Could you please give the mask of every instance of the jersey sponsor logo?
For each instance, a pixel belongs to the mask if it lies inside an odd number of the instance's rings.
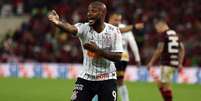
[[[85,72],[85,77],[92,79],[100,80],[104,80],[110,77],[116,76],[116,74],[114,73],[110,73],[112,74],[108,73],[102,73],[97,75],[93,75],[86,73]]]
[[[101,80],[107,78],[109,78],[109,73],[102,73],[104,74],[100,74],[96,76],[96,79]]]

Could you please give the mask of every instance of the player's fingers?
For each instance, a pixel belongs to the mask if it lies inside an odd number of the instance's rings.
[[[48,12],[47,16],[48,14],[48,17],[51,16],[51,12]]]
[[[86,43],[83,45],[85,49],[89,49],[90,48],[90,44],[88,43]]]
[[[90,43],[93,47],[97,47],[96,43],[92,41],[90,41]]]
[[[54,19],[52,15],[49,15],[48,18],[50,21],[53,21]]]
[[[48,18],[52,18],[52,16],[49,12],[48,14]]]
[[[57,15],[56,11],[54,10],[52,10],[52,14]]]
[[[95,50],[95,46],[90,43],[86,43],[85,45],[84,43],[84,48],[90,51],[94,52]]]
[[[95,42],[91,41],[90,42],[90,43],[95,44]]]
[[[50,13],[49,11],[48,16],[49,19],[54,17],[54,15],[51,11]]]

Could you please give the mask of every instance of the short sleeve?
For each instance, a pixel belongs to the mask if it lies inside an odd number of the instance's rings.
[[[74,26],[76,27],[78,31],[77,32],[75,35],[76,36],[81,36],[84,32],[84,24],[82,23],[76,23]]]
[[[114,43],[112,47],[112,52],[123,52],[122,38],[121,33],[119,29],[118,27],[117,30],[116,29],[114,35],[115,35],[114,39]]]

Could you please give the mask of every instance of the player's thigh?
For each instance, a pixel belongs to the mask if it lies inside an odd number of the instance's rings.
[[[116,62],[115,65],[115,66],[117,70],[117,79],[119,80],[123,80],[125,72],[128,62],[126,61],[118,61],[120,62]]]
[[[98,101],[117,101],[117,87],[116,80],[106,80],[108,81],[103,81],[105,82],[101,84],[102,87],[98,93]]]
[[[87,101],[91,101],[93,97],[93,96],[96,94],[92,92],[90,87],[91,85],[91,83],[88,83],[90,82],[83,79],[78,78],[75,84],[75,85],[72,96],[71,97],[71,101],[82,101],[86,100]]]
[[[171,83],[173,77],[174,71],[175,73],[175,68],[174,67],[166,66],[161,66],[161,80],[162,84],[167,84]]]

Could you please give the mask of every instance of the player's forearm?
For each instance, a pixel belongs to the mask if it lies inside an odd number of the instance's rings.
[[[185,54],[185,49],[183,43],[181,46],[181,50],[179,54],[179,66],[182,66]]]
[[[149,65],[153,65],[155,62],[160,56],[161,53],[158,49],[154,54],[149,63]]]
[[[133,52],[133,53],[135,57],[135,61],[141,62],[140,61],[140,55],[138,49],[138,48],[134,51]]]
[[[58,24],[56,24],[56,26],[65,31],[68,33],[74,34],[75,35],[76,34],[78,30],[75,26],[70,24],[71,23],[61,21],[60,20]]]
[[[132,31],[133,27],[133,25],[129,25],[123,28],[120,28],[120,32],[122,33],[126,33],[127,32]]]
[[[135,57],[135,60],[140,62],[140,57],[139,50],[135,41],[134,40],[133,45],[130,45],[133,53]]]
[[[120,52],[109,52],[99,49],[98,52],[99,56],[100,56],[114,62],[122,60],[121,59],[122,53]]]
[[[149,65],[153,65],[157,59],[161,56],[161,54],[163,51],[164,47],[164,43],[160,42],[159,41],[158,47],[155,52],[149,64]]]

